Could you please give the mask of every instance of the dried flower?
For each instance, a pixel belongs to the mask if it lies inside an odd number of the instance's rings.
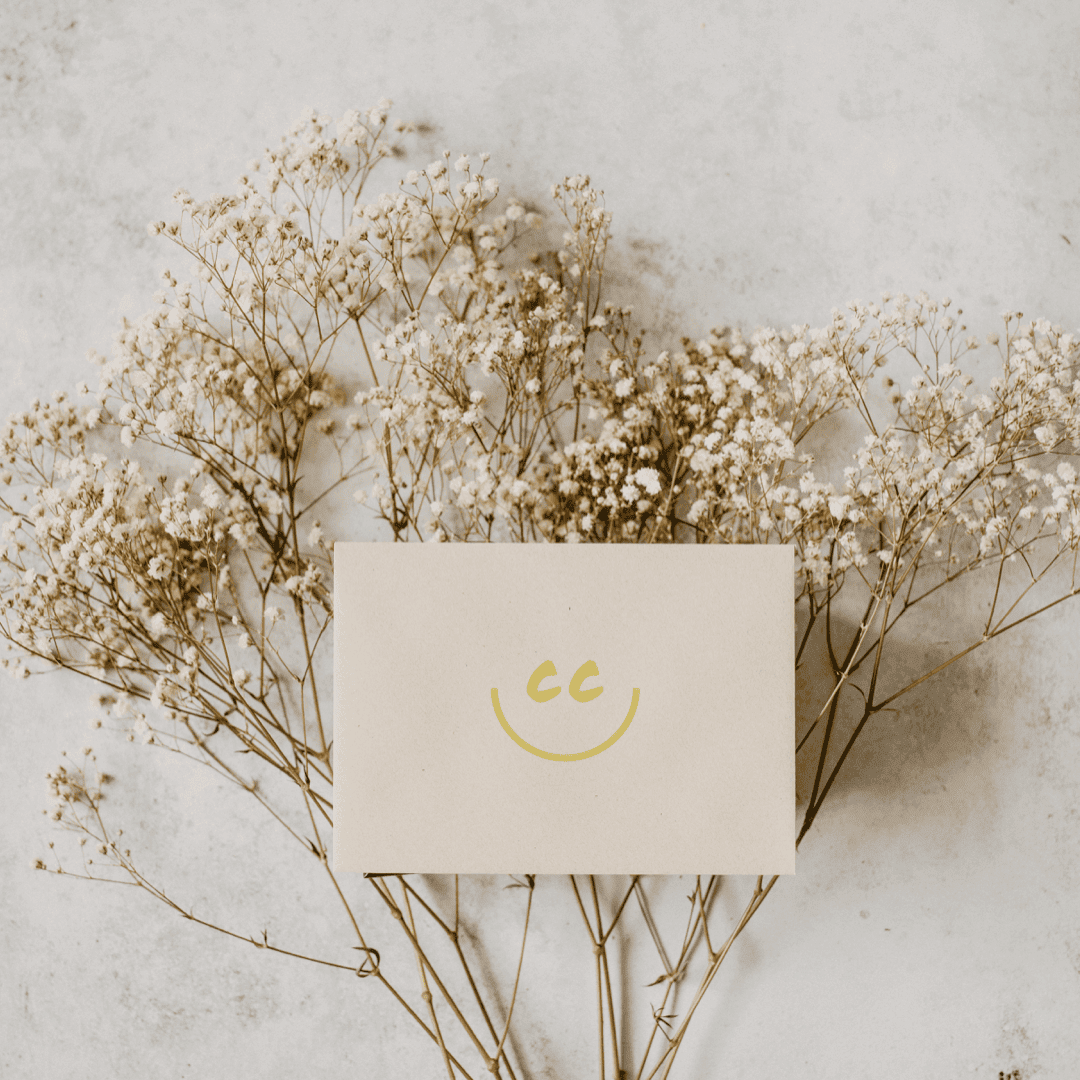
[[[881,305],[852,300],[818,327],[719,329],[648,356],[631,308],[603,299],[611,216],[587,174],[566,177],[551,190],[563,237],[553,254],[525,259],[521,239],[542,220],[515,200],[497,213],[498,181],[466,154],[436,161],[379,196],[365,190],[377,164],[394,153],[386,138],[390,102],[334,120],[311,111],[229,194],[200,199],[178,190],[178,219],[148,227],[192,262],[190,284],[167,271],[153,310],[121,329],[113,357],[101,360],[95,409],[78,408],[61,392],[12,416],[1,431],[0,632],[16,652],[8,673],[26,678],[25,657],[85,674],[108,693],[113,717],[133,716],[128,736],[190,756],[255,796],[327,870],[334,762],[322,680],[334,609],[332,546],[309,512],[367,515],[388,539],[425,542],[774,543],[793,545],[806,644],[823,641],[831,676],[800,728],[801,752],[817,756],[799,837],[812,825],[862,726],[921,682],[883,669],[899,621],[926,598],[983,569],[995,571],[977,647],[1017,626],[1019,606],[1044,588],[1047,608],[1073,595],[1049,574],[1057,559],[1080,552],[1080,485],[1073,459],[1080,444],[1080,337],[1009,310],[997,345],[1001,371],[977,391],[962,366],[978,344],[947,299],[882,295]],[[121,862],[99,811],[101,782],[68,763],[49,776],[54,818]],[[841,414],[861,430],[855,442],[830,446],[841,463],[828,471],[804,451]],[[694,934],[660,981],[683,978],[695,949],[707,948],[703,990],[723,956]],[[276,771],[297,803],[282,809],[259,784],[257,769]],[[363,977],[381,971],[379,952],[360,938]],[[698,882],[690,904],[705,921],[712,889]],[[612,928],[590,927],[599,969]],[[366,375],[347,415],[344,390],[361,364]],[[776,881],[759,880],[743,916],[749,918]],[[852,625],[838,617],[841,596],[866,614]],[[401,916],[396,895],[376,876],[369,884]],[[838,747],[840,709],[856,734]],[[502,1041],[485,1063],[494,1073],[506,1059]],[[882,380],[892,406],[879,408],[874,379]],[[88,455],[88,433],[114,449]],[[430,958],[410,935],[426,973]]]

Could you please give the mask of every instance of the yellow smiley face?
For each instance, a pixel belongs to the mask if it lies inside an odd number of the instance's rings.
[[[638,688],[633,689],[629,711],[619,728],[605,741],[586,751],[568,754],[558,754],[542,750],[521,738],[506,720],[500,705],[497,687],[491,689],[491,697],[496,716],[504,731],[522,748],[540,758],[555,761],[577,761],[593,757],[614,745],[628,729],[636,712],[640,693]],[[603,692],[602,685],[583,690],[582,685],[585,679],[597,677],[599,673],[596,663],[590,660],[577,669],[569,684],[569,693],[574,700],[583,703],[591,702]],[[548,702],[558,695],[562,688],[558,686],[540,689],[541,680],[557,675],[554,663],[548,659],[538,666],[532,674],[527,685],[527,692],[530,698],[539,703]]]

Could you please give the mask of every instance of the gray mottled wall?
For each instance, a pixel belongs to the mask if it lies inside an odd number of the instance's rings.
[[[658,336],[718,324],[825,323],[833,306],[886,289],[954,296],[974,330],[994,330],[1003,308],[1079,326],[1080,12],[1073,3],[841,0],[824,3],[459,2],[38,2],[7,0],[0,12],[0,403],[8,411],[87,375],[86,349],[105,351],[122,316],[142,313],[171,254],[144,226],[170,213],[172,190],[221,191],[308,106],[334,113],[392,96],[396,113],[433,126],[423,150],[489,150],[504,192],[539,198],[553,179],[589,172],[614,213],[613,282],[628,289]],[[880,717],[802,850],[797,876],[779,884],[719,978],[683,1075],[746,1078],[923,1077],[1071,1077],[1080,1054],[1080,846],[1076,840],[1080,744],[1074,608],[984,650],[923,691],[899,718]],[[137,891],[56,878],[28,869],[46,842],[44,772],[90,739],[117,780],[114,802],[177,899],[244,932],[318,947],[342,931],[324,885],[247,806],[161,754],[86,730],[91,701],[80,686],[53,676],[0,688],[0,1077],[405,1077],[437,1075],[438,1060],[376,986],[277,959],[184,922]],[[587,985],[581,979],[551,1004],[546,1044],[535,1015],[525,1029],[558,1076],[594,1074]],[[584,933],[547,881],[554,916],[542,927],[531,977],[538,986],[573,974],[557,958]],[[914,664],[946,653],[950,625],[941,620],[907,643]],[[498,941],[510,941],[510,919],[490,924]]]

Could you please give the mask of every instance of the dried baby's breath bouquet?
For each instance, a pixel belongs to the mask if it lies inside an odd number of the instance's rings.
[[[329,669],[334,537],[419,542],[794,544],[800,715],[792,735],[807,766],[799,840],[813,823],[865,725],[953,661],[1078,592],[1080,485],[1071,459],[1080,444],[1080,343],[1057,327],[1007,312],[1002,335],[988,335],[1001,369],[980,393],[961,364],[979,345],[949,301],[902,295],[835,311],[825,327],[759,331],[749,340],[727,327],[661,352],[647,350],[630,308],[607,302],[603,288],[610,215],[588,177],[574,175],[551,188],[562,241],[551,249],[549,219],[513,198],[499,205],[486,157],[444,156],[375,198],[367,188],[392,165],[410,125],[389,125],[387,101],[365,113],[305,117],[228,195],[201,201],[178,191],[179,219],[150,226],[189,258],[192,279],[166,278],[153,311],[121,330],[113,359],[100,358],[100,385],[32,404],[2,429],[2,628],[15,677],[45,663],[94,680],[104,714],[134,738],[198,761],[250,794],[311,857],[348,932],[320,957],[195,915],[142,873],[104,801],[92,752],[50,773],[57,821],[81,842],[74,855],[43,852],[42,870],[135,883],[188,918],[264,948],[357,975],[396,998],[449,1077],[541,1075],[512,1034],[535,901],[565,888],[583,923],[581,946],[592,951],[595,1051],[601,1079],[666,1077],[723,959],[778,879],[724,884],[746,899],[717,905],[720,877],[676,881],[689,902],[682,941],[665,940],[649,910],[658,883],[635,878],[515,879],[522,929],[516,967],[496,986],[484,971],[483,911],[465,915],[470,897],[491,897],[466,880],[370,874],[363,883],[391,915],[411,963],[363,923],[357,880],[336,878],[328,852],[333,820]],[[936,666],[912,676],[889,662],[898,625],[976,572],[987,602],[981,622]],[[626,1002],[615,943],[636,930],[655,945],[654,981]],[[633,1056],[623,1016],[636,1016]]]

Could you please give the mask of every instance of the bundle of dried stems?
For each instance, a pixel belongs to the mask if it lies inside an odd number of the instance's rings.
[[[820,329],[717,330],[672,352],[648,353],[630,308],[607,303],[602,292],[610,216],[587,176],[568,177],[551,191],[564,231],[559,250],[544,250],[541,215],[512,199],[499,209],[486,155],[439,159],[374,199],[364,190],[410,126],[389,124],[388,101],[365,113],[306,117],[226,196],[199,201],[178,191],[179,220],[150,226],[191,259],[193,281],[172,276],[144,319],[124,326],[96,389],[34,402],[3,428],[1,631],[14,650],[5,664],[18,677],[43,664],[64,667],[97,683],[102,714],[134,738],[196,760],[252,795],[310,855],[344,915],[341,951],[314,957],[209,921],[217,931],[383,985],[432,1042],[449,1076],[534,1074],[511,1034],[537,879],[522,877],[521,948],[512,982],[497,991],[475,975],[482,942],[461,933],[464,883],[386,875],[366,878],[415,954],[416,978],[388,966],[328,859],[333,774],[325,663],[333,616],[333,546],[323,524],[347,538],[364,514],[392,541],[474,542],[775,543],[795,545],[800,694],[796,753],[812,758],[798,839],[812,826],[865,725],[954,661],[1077,593],[1080,487],[1071,460],[1080,444],[1079,344],[1059,327],[1006,312],[1003,333],[986,337],[1000,356],[1000,372],[981,393],[959,365],[980,344],[947,300],[902,296],[848,305]],[[695,1013],[731,947],[778,880],[751,880],[742,913],[725,927],[713,909],[719,877],[692,880],[684,939],[672,954],[663,944],[641,881],[568,879],[594,956],[598,1070],[601,1077],[667,1077]],[[74,869],[52,846],[40,869],[135,884],[191,921],[204,922],[142,874],[108,811],[90,748],[50,773],[56,820],[80,842]],[[990,604],[979,628],[930,670],[898,676],[889,649],[904,618],[975,572]],[[638,915],[655,944],[661,973],[640,1003],[625,1003],[612,987],[612,945]],[[629,1061],[620,1018],[643,1006],[651,1012],[637,1059]],[[831,479],[815,475],[811,444],[828,460]]]

